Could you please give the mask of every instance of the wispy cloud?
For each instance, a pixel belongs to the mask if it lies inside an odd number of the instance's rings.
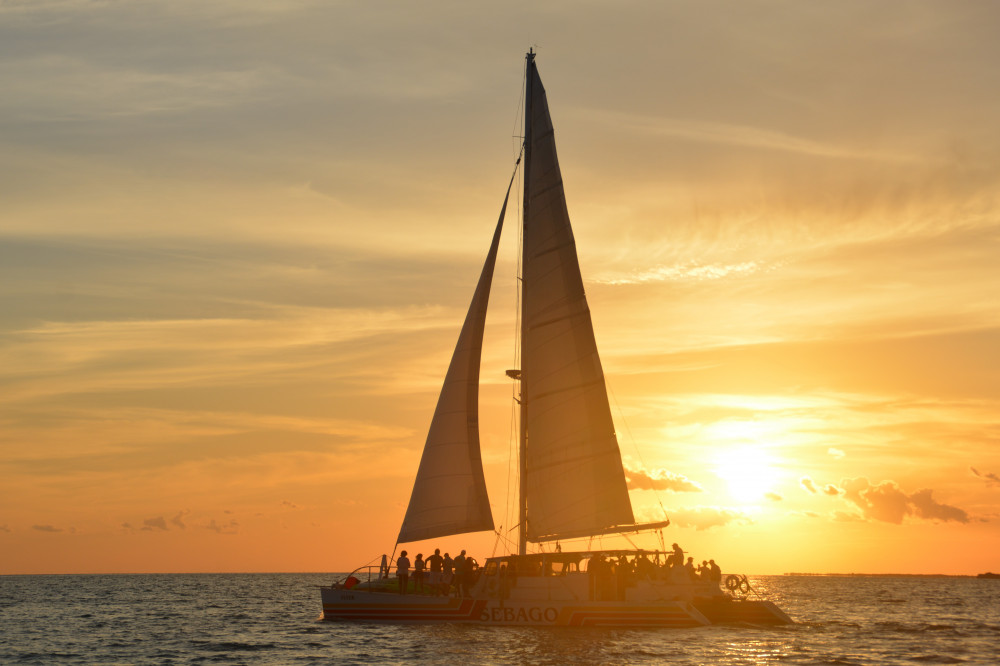
[[[969,469],[974,476],[983,480],[986,482],[987,487],[1000,487],[1000,476],[991,472],[981,472],[971,466]]]
[[[727,525],[731,523],[752,524],[753,520],[748,514],[735,510],[716,507],[679,508],[668,513],[672,523],[680,527],[692,527],[699,531]]]
[[[704,121],[673,117],[658,117],[624,113],[592,112],[593,117],[618,127],[623,127],[647,136],[663,137],[737,147],[751,148],[833,159],[887,163],[921,163],[927,161],[926,157],[913,153],[873,150],[865,146],[838,142],[834,143],[792,134],[779,130],[756,126]]]
[[[605,274],[598,275],[590,280],[595,283],[613,285],[641,284],[657,282],[718,280],[723,278],[749,275],[766,269],[762,263],[757,261],[750,261],[734,264],[717,264],[705,265],[694,262],[672,266],[660,266],[621,276]]]
[[[182,519],[191,513],[191,511],[187,509],[183,509],[170,520],[171,524],[181,529],[186,529],[186,525]]]
[[[625,468],[628,488],[636,490],[669,490],[675,492],[699,492],[703,490],[701,486],[683,475],[672,473],[666,470],[658,469],[648,472],[641,470]]]
[[[53,526],[49,524],[35,524],[37,525],[32,525],[32,529],[43,532],[52,533],[59,533],[64,531],[64,529]]]
[[[206,524],[203,527],[218,534],[228,534],[226,535],[238,534],[240,525],[237,520],[233,519],[220,523],[213,518]]]
[[[169,530],[166,519],[162,516],[155,516],[157,517],[148,518],[143,520],[143,526],[141,529],[145,531],[155,531],[153,530],[165,531]]]

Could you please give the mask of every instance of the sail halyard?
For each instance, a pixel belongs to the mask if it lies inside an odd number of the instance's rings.
[[[406,513],[396,543],[402,543],[478,531],[495,530],[486,487],[480,447],[478,413],[479,377],[486,312],[504,218],[517,167],[508,187],[489,251],[445,378],[431,423]]]
[[[521,404],[522,409],[519,552],[524,553],[527,540],[532,542],[635,530],[635,523],[583,284],[568,215],[545,92],[531,52],[527,56],[525,107],[524,223],[522,257]]]

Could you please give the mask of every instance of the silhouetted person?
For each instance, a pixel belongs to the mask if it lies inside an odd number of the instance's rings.
[[[674,566],[683,566],[684,562],[684,552],[677,543],[672,543],[672,555],[668,557],[668,563]]]
[[[470,557],[465,557],[463,563],[461,579],[461,583],[460,596],[465,597],[469,596],[471,589],[475,582],[477,564],[474,558]]]
[[[440,593],[442,574],[443,557],[440,554],[440,549],[435,549],[434,554],[428,557],[427,561],[429,568],[429,575],[428,582],[433,594],[436,596]]]
[[[422,555],[418,553],[414,561],[413,566],[414,569],[413,574],[415,592],[422,593],[424,588],[425,568],[425,562]]]
[[[635,568],[636,572],[640,577],[652,579],[656,578],[656,566],[650,561],[645,553],[641,553],[635,560]]]
[[[450,595],[450,589],[453,578],[454,562],[449,553],[445,553],[442,562],[442,573],[441,590],[445,597]]]
[[[684,567],[687,577],[688,581],[697,581],[697,576],[695,568],[693,561],[693,557],[689,557]]]
[[[406,594],[409,577],[410,560],[407,557],[407,551],[403,550],[397,560],[397,576],[399,583],[399,594]]]
[[[716,583],[721,583],[722,577],[721,569],[715,562],[712,558],[709,562],[709,580]]]
[[[454,558],[454,575],[456,596],[464,596],[463,591],[464,573],[465,569],[466,551],[462,550],[459,555]]]

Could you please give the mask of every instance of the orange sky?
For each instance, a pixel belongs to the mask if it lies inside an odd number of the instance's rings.
[[[756,573],[837,572],[975,573],[1000,569],[1000,131],[1000,46],[994,36],[1000,9],[980,2],[509,3],[489,10],[470,3],[176,2],[121,4],[62,1],[0,4],[0,385],[0,574],[175,571],[341,571],[392,550],[440,384],[485,253],[514,159],[523,52],[534,44],[549,97],[571,216],[637,515],[656,520],[661,502],[673,524],[663,537],[726,568]],[[513,365],[515,225],[509,223],[497,269],[482,368],[481,423],[487,480],[498,526],[506,519],[512,390],[502,372]],[[480,533],[411,546],[411,550],[468,548],[480,557],[493,551],[494,536]]]

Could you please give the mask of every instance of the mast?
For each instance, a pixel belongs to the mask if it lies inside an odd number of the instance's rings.
[[[527,420],[526,379],[522,354],[520,380],[520,426],[519,449],[519,510],[518,555],[526,555],[527,547]],[[530,195],[529,188],[531,164],[531,128],[532,80],[531,71],[535,55],[532,48],[526,55],[525,83],[524,132],[524,163],[522,175],[524,185],[522,214],[525,227],[522,231],[522,239],[526,237]],[[527,285],[523,278],[524,261],[522,244],[521,317],[520,339],[523,345],[526,324],[525,295]]]

